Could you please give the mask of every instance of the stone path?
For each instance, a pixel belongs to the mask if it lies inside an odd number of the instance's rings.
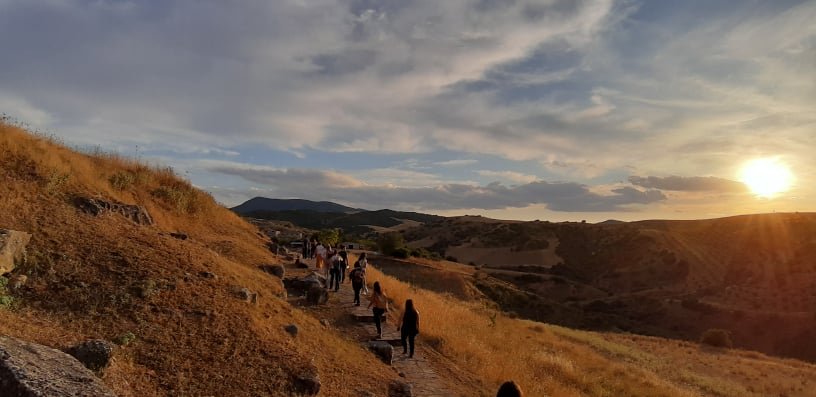
[[[427,359],[425,352],[425,348],[418,339],[413,359],[403,354],[400,339],[400,334],[396,329],[396,320],[393,316],[398,313],[391,313],[387,320],[382,324],[383,334],[382,340],[389,342],[394,348],[392,365],[400,375],[404,377],[405,381],[412,385],[414,397],[450,397],[456,395],[448,387],[445,382],[434,369]],[[362,330],[364,335],[368,335],[368,340],[376,340],[376,327],[373,321],[373,312],[367,308],[368,301],[365,295],[361,296],[361,306],[353,306],[353,291],[349,283],[344,283],[338,292],[330,292],[329,305],[344,309],[355,321],[356,327]]]

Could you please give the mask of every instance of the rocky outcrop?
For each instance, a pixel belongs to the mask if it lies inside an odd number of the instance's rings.
[[[66,352],[81,362],[87,368],[101,374],[108,366],[112,357],[115,346],[110,341],[98,340],[88,340],[70,348]]]
[[[318,287],[323,288],[327,285],[325,277],[317,273],[312,273],[302,278],[287,278],[283,279],[284,286],[292,295],[299,296],[305,295],[314,287]]]
[[[280,265],[262,265],[258,267],[263,271],[267,273],[275,276],[281,279],[283,279],[285,275],[285,270],[284,266]]]
[[[318,375],[301,374],[295,377],[293,384],[296,393],[307,396],[313,396],[317,395],[320,391],[321,387],[321,383]]]
[[[393,357],[393,346],[387,342],[383,341],[369,341],[368,344],[368,349],[374,353],[381,361],[388,365],[392,365]]]
[[[113,213],[121,215],[137,224],[144,225],[153,225],[152,218],[144,207],[111,202],[94,198],[79,197],[75,199],[75,204],[79,209],[88,214],[95,216],[99,216],[110,213]]]
[[[307,292],[306,297],[306,301],[311,305],[322,305],[327,303],[329,298],[328,290],[322,287],[314,285]]]
[[[25,249],[31,238],[30,234],[23,232],[4,229],[0,229],[0,274],[4,274],[13,271],[17,264],[24,260],[25,256]]]
[[[95,375],[78,361],[69,355],[58,350],[8,337],[0,336],[0,394],[5,397],[73,397],[78,396],[115,397],[114,393],[107,388]]]
[[[245,287],[235,287],[234,292],[237,297],[247,302],[254,304],[258,304],[258,293],[252,291]]]
[[[388,393],[388,397],[413,397],[413,390],[412,385],[406,382],[400,381],[393,381],[389,384]]]

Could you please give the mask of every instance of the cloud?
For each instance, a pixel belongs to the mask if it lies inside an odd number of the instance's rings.
[[[499,178],[510,181],[518,183],[529,183],[535,181],[539,178],[534,175],[524,174],[519,172],[511,171],[502,171],[482,170],[478,170],[477,173],[482,176],[492,178]]]
[[[747,187],[743,183],[727,179],[715,177],[691,177],[671,176],[665,177],[649,176],[645,177],[637,176],[631,176],[627,179],[634,185],[650,189],[656,189],[673,191],[706,192],[742,193],[747,191]]]
[[[263,186],[257,188],[269,195],[281,197],[297,197],[310,199],[331,200],[367,208],[388,208],[416,210],[486,209],[520,208],[542,203],[554,211],[574,212],[631,211],[634,205],[646,205],[665,200],[666,196],[657,190],[640,190],[630,187],[613,188],[610,194],[601,194],[591,191],[587,186],[575,183],[538,181],[516,186],[507,186],[497,182],[482,186],[473,184],[449,183],[423,187],[411,187],[365,184],[351,177],[332,171],[285,169],[274,169],[225,163],[211,167],[209,171],[238,176]]]
[[[434,163],[435,165],[444,166],[462,166],[476,164],[478,161],[474,159],[452,159],[454,160],[449,160],[436,162]]]

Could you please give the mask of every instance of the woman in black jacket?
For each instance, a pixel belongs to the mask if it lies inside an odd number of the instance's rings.
[[[404,349],[403,354],[408,354],[410,349],[409,358],[414,356],[415,338],[419,331],[419,313],[415,308],[412,299],[408,299],[405,304],[405,309],[402,317],[398,325],[398,329],[401,333],[401,337],[402,345]]]

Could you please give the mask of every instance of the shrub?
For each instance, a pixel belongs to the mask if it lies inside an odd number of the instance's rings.
[[[129,188],[134,184],[136,180],[136,176],[130,172],[121,171],[109,176],[108,180],[112,187],[117,190],[125,190]]]
[[[709,329],[702,333],[700,340],[700,343],[703,344],[716,347],[729,348],[733,347],[729,331],[722,329]]]
[[[404,259],[408,258],[411,254],[412,253],[408,248],[404,247],[400,247],[400,248],[394,250],[389,254],[392,256],[397,258]]]
[[[200,198],[197,194],[197,192],[193,187],[182,184],[177,184],[173,186],[161,186],[153,191],[152,195],[168,204],[181,213],[191,214],[197,212],[201,206]]]
[[[7,278],[0,276],[0,308],[7,309],[11,309],[14,304],[14,298],[8,295],[7,285],[9,280]]]
[[[120,335],[115,338],[114,338],[113,342],[121,346],[125,346],[129,344],[136,339],[136,335],[131,332],[127,332],[125,333]]]
[[[393,254],[399,249],[404,248],[404,238],[400,233],[396,232],[392,232],[383,234],[378,238],[377,245],[380,252],[386,255],[396,256]],[[410,252],[406,250],[405,255],[403,258],[407,258]]]

